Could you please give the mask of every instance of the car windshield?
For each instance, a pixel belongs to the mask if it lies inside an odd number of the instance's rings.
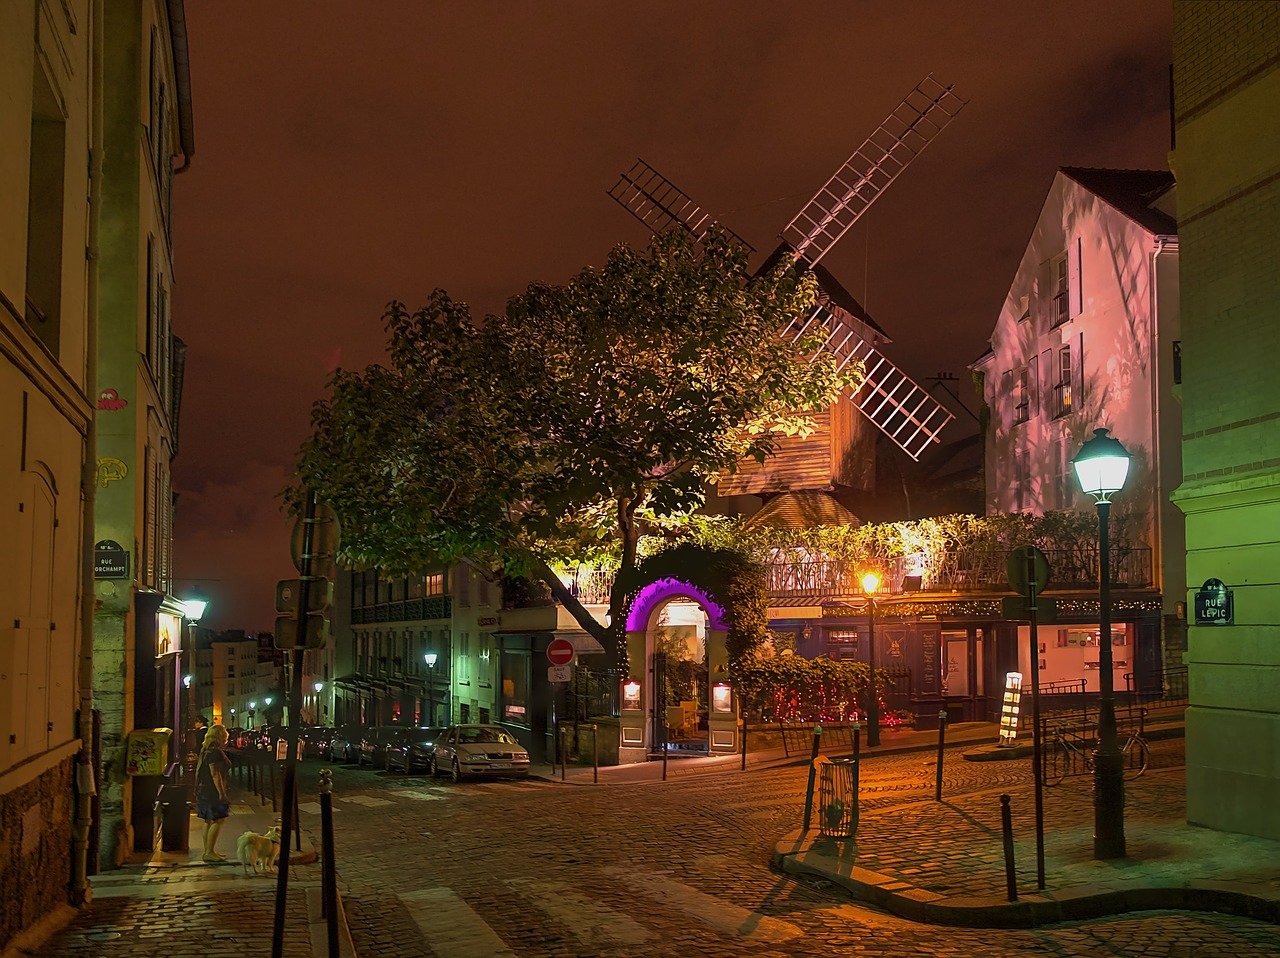
[[[433,741],[439,737],[440,729],[434,728],[428,728],[424,729],[415,729],[410,732],[408,736],[410,741],[419,743]]]
[[[481,726],[477,727],[463,727],[458,730],[458,739],[461,744],[473,744],[496,743],[515,745],[516,741],[510,734],[500,728],[489,726]]]

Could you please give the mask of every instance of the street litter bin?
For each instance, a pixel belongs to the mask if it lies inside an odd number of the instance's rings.
[[[834,758],[822,764],[819,788],[818,817],[821,836],[838,838],[850,838],[855,834],[857,825],[857,808],[854,790],[854,773],[857,760],[850,758]]]
[[[187,795],[187,787],[183,784],[168,784],[161,786],[155,805],[156,816],[159,822],[160,842],[160,850],[167,852],[184,852],[188,850],[189,825],[190,812]]]

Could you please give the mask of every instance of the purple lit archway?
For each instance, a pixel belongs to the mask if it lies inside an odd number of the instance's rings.
[[[687,598],[699,604],[709,617],[709,630],[726,632],[729,628],[728,618],[724,609],[703,589],[693,583],[669,577],[657,580],[644,587],[636,596],[629,611],[626,622],[627,632],[647,631],[653,613],[666,602],[678,598]]]

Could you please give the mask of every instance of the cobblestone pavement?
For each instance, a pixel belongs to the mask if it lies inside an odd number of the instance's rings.
[[[344,768],[335,775],[337,858],[352,934],[360,955],[459,958],[506,956],[830,955],[957,956],[1152,956],[1156,958],[1257,958],[1280,955],[1280,928],[1253,920],[1208,914],[1151,912],[1027,931],[983,931],[918,925],[846,901],[830,886],[805,884],[777,875],[767,865],[774,841],[799,824],[806,768],[693,775],[662,784],[592,788],[535,782],[473,782],[455,786],[423,778]],[[932,758],[918,754],[876,757],[865,762],[862,791],[870,818],[880,817],[882,851],[949,827],[932,801]],[[967,763],[953,750],[944,767],[947,796],[956,807],[994,802],[1000,790],[1026,787],[1028,762]],[[1151,795],[1179,792],[1161,801],[1180,802],[1181,782],[1172,771],[1150,774]],[[1052,799],[1056,815],[1088,802],[1088,789],[1073,787]],[[1155,764],[1172,769],[1181,763],[1177,745],[1159,747]],[[314,810],[303,804],[304,823]]]

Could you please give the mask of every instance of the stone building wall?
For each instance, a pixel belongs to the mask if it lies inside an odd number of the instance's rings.
[[[16,935],[67,902],[71,873],[69,838],[71,831],[73,757],[68,757],[35,779],[0,796],[0,861],[7,863],[0,873],[0,950]]]

